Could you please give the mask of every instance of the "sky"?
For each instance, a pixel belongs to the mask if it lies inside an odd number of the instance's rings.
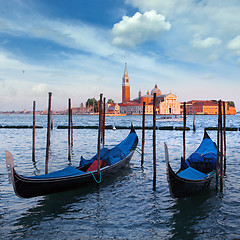
[[[131,86],[131,99],[136,98],[140,89],[143,95],[149,90],[153,89],[156,83],[162,93],[166,94],[170,92],[177,95],[177,101],[204,100],[217,100],[234,101],[238,112],[240,108],[240,4],[239,0],[124,0],[43,0],[39,1],[31,0],[0,0],[0,111],[32,110],[32,101],[36,101],[36,110],[46,110],[48,102],[48,91],[53,92],[52,105],[54,110],[65,110],[68,105],[68,98],[72,98],[72,107],[78,107],[89,98],[99,99],[100,92],[108,99],[112,99],[116,102],[121,102],[121,85],[126,62]]]

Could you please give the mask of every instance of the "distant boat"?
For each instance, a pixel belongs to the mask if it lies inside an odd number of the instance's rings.
[[[171,167],[169,161],[168,148],[165,142],[165,157],[167,168],[167,177],[169,185],[169,189],[170,193],[173,198],[178,198],[190,196],[199,193],[208,189],[212,180],[214,179],[216,172],[217,149],[215,144],[205,131],[204,137],[201,143],[195,152],[190,155],[186,161],[181,163],[181,168],[175,173]]]
[[[183,117],[181,116],[173,115],[169,115],[167,116],[163,116],[159,118],[156,119],[156,121],[166,122],[170,122],[172,121],[177,122],[181,122],[183,121]]]
[[[24,198],[28,198],[61,192],[84,187],[91,184],[98,182],[96,178],[98,173],[97,168],[97,154],[88,160],[81,157],[80,166],[78,167],[69,166],[61,170],[50,173],[37,176],[26,176],[18,174],[15,169],[13,157],[11,153],[5,150],[6,160],[6,165],[10,173],[12,180],[14,190],[17,196]],[[100,152],[100,162],[101,166],[100,173],[102,178],[109,176],[116,176],[120,169],[126,167],[129,163],[133,155],[138,143],[138,137],[132,125],[130,133],[124,140],[114,147],[110,149],[102,148]]]

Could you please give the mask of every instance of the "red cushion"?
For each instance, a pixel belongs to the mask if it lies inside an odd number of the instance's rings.
[[[97,163],[98,163],[96,159],[90,166],[87,170],[88,171],[93,171],[97,170]],[[100,160],[100,167],[102,163],[102,160]]]

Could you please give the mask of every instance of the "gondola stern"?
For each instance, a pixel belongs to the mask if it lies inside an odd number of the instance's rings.
[[[5,152],[6,166],[8,173],[8,175],[9,183],[13,183],[14,177],[14,160],[13,156],[9,151],[5,150]]]
[[[14,161],[13,156],[9,151],[5,150],[5,155],[6,163],[6,167],[9,168],[9,167],[12,168],[14,167]]]
[[[211,139],[206,130],[206,127],[204,130],[204,135],[203,139]]]
[[[173,171],[169,162],[169,158],[168,149],[166,142],[164,142],[165,156],[166,167],[167,179],[168,182],[170,195],[173,197],[171,198],[175,198],[175,197],[173,193],[171,179],[172,179],[172,175],[175,175],[174,171]]]
[[[17,174],[14,168],[14,160],[13,156],[9,151],[5,150],[6,165],[8,173],[8,177],[9,183],[13,185],[13,189],[14,189],[16,195],[20,197],[21,197],[18,193],[18,192],[15,185],[15,179],[14,175],[16,174],[17,176]]]
[[[130,133],[136,133],[135,129],[134,128],[132,121],[131,124],[131,129]]]

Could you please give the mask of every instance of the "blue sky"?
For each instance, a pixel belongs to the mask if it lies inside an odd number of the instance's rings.
[[[0,111],[11,110],[32,110],[32,100],[37,100],[37,109],[47,109],[48,90],[53,92],[53,109],[60,110],[67,108],[68,98],[72,98],[72,104],[75,108],[90,97],[98,98],[101,93],[117,102],[121,102],[121,79],[123,74],[126,61],[131,85],[131,98],[136,98],[139,88],[144,95],[147,90],[151,90],[156,83],[163,94],[171,92],[177,95],[179,101],[185,101],[203,99],[218,99],[234,101],[238,110],[240,110],[240,98],[239,94],[240,84],[240,2],[236,0],[184,0],[180,1],[176,0],[45,0],[39,1],[31,0],[0,0]]]

